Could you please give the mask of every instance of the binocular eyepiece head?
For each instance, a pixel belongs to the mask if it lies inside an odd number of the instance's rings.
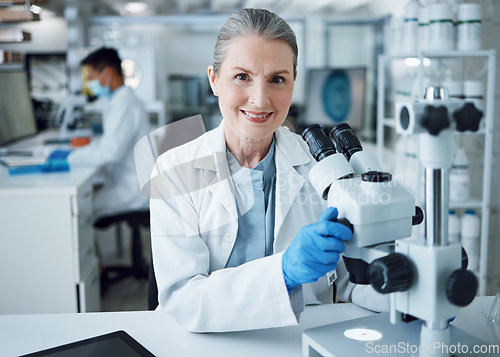
[[[348,123],[341,123],[332,128],[330,135],[335,142],[337,150],[343,154],[349,162],[353,154],[359,151],[362,151],[362,146],[359,140],[351,128]]]
[[[302,133],[302,137],[309,147],[310,152],[314,158],[318,162],[327,157],[331,155],[336,153],[335,147],[332,141],[324,132],[320,125],[314,124],[305,129]]]
[[[361,144],[348,123],[341,123],[332,128],[328,137],[319,124],[314,124],[306,128],[302,133],[302,137],[308,145],[311,153],[317,162],[329,156],[338,152],[342,153],[346,158],[349,161],[352,155],[357,152],[362,150]]]

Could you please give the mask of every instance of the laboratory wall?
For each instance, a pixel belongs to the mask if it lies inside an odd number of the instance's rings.
[[[213,53],[218,33],[226,18],[222,17],[211,18],[197,16],[179,21],[174,17],[159,17],[142,21],[132,22],[117,18],[112,20],[96,18],[85,23],[85,46],[89,49],[101,46],[113,46],[119,49],[128,50],[135,48],[146,48],[154,53],[155,62],[152,68],[144,68],[145,71],[153,72],[156,79],[156,99],[165,100],[170,118],[181,115],[180,110],[173,102],[188,101],[191,107],[186,109],[186,115],[195,114],[196,106],[200,106],[199,112],[210,115],[218,116],[213,107],[206,111],[206,102],[213,104],[217,102],[206,98],[196,101],[191,98],[179,98],[179,82],[183,79],[192,81],[186,85],[192,87],[193,83],[203,86],[203,96],[212,96],[208,87],[207,68],[213,61]],[[302,84],[304,73],[302,69],[304,65],[303,60],[303,26],[301,22],[290,22],[296,33],[300,51],[298,77],[293,102],[301,102],[303,94]]]
[[[172,76],[196,76],[206,79],[206,68],[211,63],[217,34],[226,17],[212,19],[202,22],[199,17],[181,23],[173,18],[160,16],[151,19],[97,18],[82,20],[81,33],[84,52],[103,45],[127,49],[143,48],[153,52],[153,60],[143,69],[153,74],[154,82],[153,99],[164,100],[169,111],[169,100],[176,95],[174,86],[168,85]],[[305,100],[306,69],[329,67],[352,67],[361,66],[367,68],[367,93],[365,107],[365,122],[369,128],[374,124],[376,96],[376,55],[384,50],[377,23],[366,24],[335,24],[335,20],[343,17],[336,16],[326,26],[322,15],[310,15],[289,21],[297,36],[299,45],[299,61],[298,76],[293,100],[294,104],[303,105]],[[482,36],[483,48],[495,48],[497,52],[495,131],[494,143],[489,251],[489,272],[488,295],[500,291],[500,265],[496,262],[500,254],[500,187],[495,183],[500,174],[500,61],[500,2],[489,0],[466,0],[466,2],[477,2],[483,6]],[[22,24],[23,29],[32,34],[32,42],[20,44],[3,44],[2,48],[25,52],[64,52],[66,48],[65,20],[56,18],[46,18],[39,22]],[[406,1],[376,0],[361,12],[350,13],[348,18],[355,20],[357,16],[378,19],[388,15],[403,16]],[[480,136],[470,137],[464,143],[469,157],[470,173],[481,172],[483,167],[484,139]],[[482,180],[481,175],[472,175],[472,193],[481,196]],[[366,137],[373,137],[373,133],[367,132]],[[208,112],[217,115],[216,110]]]
[[[374,130],[376,117],[375,101],[376,87],[377,56],[383,52],[382,36],[384,23],[383,19],[375,19],[371,22],[356,24],[335,24],[335,22],[329,24],[326,31],[327,41],[326,65],[335,68],[366,68],[366,73],[363,106],[363,130],[358,133],[364,140],[374,140],[375,136]]]
[[[157,98],[167,99],[169,95],[167,84],[168,77],[173,74],[206,75],[206,67],[210,64],[217,33],[216,27],[212,28],[203,27],[197,28],[193,25],[173,25],[162,22],[152,22],[124,23],[117,21],[109,24],[105,21],[90,22],[86,28],[87,34],[85,46],[89,48],[96,48],[102,46],[112,46],[118,48],[127,48],[144,47],[152,49],[155,54],[155,68],[144,68],[154,72],[156,80]]]

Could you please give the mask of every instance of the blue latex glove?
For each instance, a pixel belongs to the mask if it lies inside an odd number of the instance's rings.
[[[64,158],[49,158],[44,164],[40,165],[39,165],[42,172],[54,172],[69,171],[70,167],[68,161]]]
[[[17,175],[34,174],[54,172],[65,172],[70,170],[69,162],[65,159],[49,159],[43,164],[37,165],[8,167],[9,175]]]
[[[69,171],[70,168],[67,159],[68,156],[71,152],[71,150],[55,149],[57,150],[52,151],[47,160],[44,164],[40,165],[42,172],[52,172]]]
[[[62,172],[70,171],[70,167],[67,158],[71,151],[69,150],[64,150],[59,149],[52,151],[45,163],[37,165],[23,166],[9,167],[9,174],[14,175],[35,174],[39,173]]]
[[[301,228],[301,229],[283,255],[282,262],[282,269],[286,285],[289,293],[299,285],[314,282],[328,272],[335,270],[341,253],[345,250],[343,241],[349,240],[352,236],[351,230],[347,227],[340,223],[330,221],[337,218],[338,212],[335,207],[329,207],[323,213],[317,222]]]
[[[62,159],[67,160],[68,155],[71,153],[71,150],[55,149],[57,150],[52,151],[48,158],[48,161],[54,159]]]

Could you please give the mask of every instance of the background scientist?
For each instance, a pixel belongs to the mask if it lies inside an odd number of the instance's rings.
[[[87,65],[88,71],[88,84],[93,93],[99,97],[104,97],[107,101],[102,117],[103,125],[103,134],[101,138],[82,148],[74,150],[68,155],[69,166],[86,165],[102,166],[104,186],[97,191],[94,202],[94,213],[96,217],[106,214],[132,209],[147,207],[147,199],[141,194],[137,180],[133,151],[135,143],[149,132],[149,123],[144,107],[131,88],[124,85],[124,78],[121,65],[121,60],[116,50],[111,48],[100,48],[83,59],[81,65]]]

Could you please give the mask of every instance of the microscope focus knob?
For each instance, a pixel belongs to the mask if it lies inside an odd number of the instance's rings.
[[[421,119],[421,123],[422,127],[426,128],[430,135],[436,136],[443,130],[450,126],[450,122],[448,118],[448,112],[446,106],[440,106],[436,107],[431,105],[427,105],[424,109],[424,113]]]
[[[392,176],[390,173],[377,171],[367,171],[369,172],[362,173],[361,176],[361,180],[364,182],[369,182],[378,183],[389,182],[392,180]]]
[[[466,306],[472,302],[476,294],[477,289],[478,285],[476,276],[471,271],[464,269],[457,269],[449,276],[446,282],[446,295],[449,301],[453,304],[460,307]]]
[[[464,106],[460,110],[455,111],[453,115],[456,121],[456,127],[457,131],[461,132],[468,131],[468,130],[474,132],[478,131],[479,127],[479,123],[483,116],[483,112],[479,111],[474,105],[474,104],[470,102],[466,102]]]
[[[409,259],[405,255],[398,253],[393,253],[375,260],[368,266],[368,276],[371,286],[378,292],[384,294],[399,291],[405,291],[412,285],[414,276],[412,265]]]

